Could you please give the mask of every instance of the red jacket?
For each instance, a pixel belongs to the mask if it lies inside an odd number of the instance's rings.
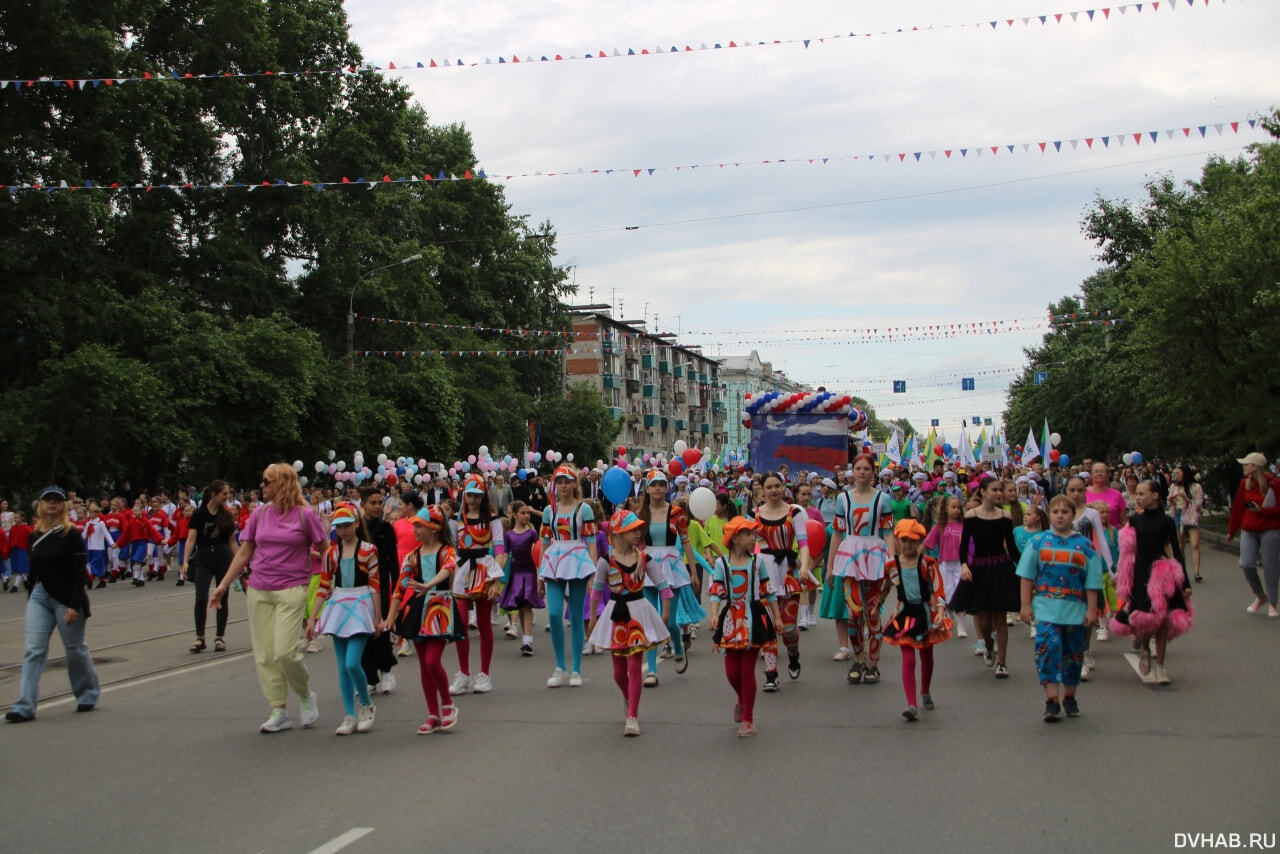
[[[1242,479],[1232,504],[1228,533],[1228,537],[1234,537],[1239,531],[1258,532],[1280,529],[1280,479],[1269,473],[1264,473],[1267,485],[1265,490],[1258,490],[1251,479]],[[1255,503],[1259,509],[1250,509],[1245,505]]]
[[[0,559],[6,559],[9,555],[9,540],[8,533],[2,528],[0,528]]]
[[[122,520],[121,534],[116,546],[122,547],[137,541],[145,541],[157,543],[162,542],[162,537],[149,520],[130,514],[126,519]]]
[[[30,544],[30,536],[33,529],[28,523],[20,523],[12,526],[9,532],[9,550],[18,549],[29,550]]]

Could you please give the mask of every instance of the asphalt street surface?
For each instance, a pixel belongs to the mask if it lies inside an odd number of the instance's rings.
[[[1169,648],[1170,687],[1145,683],[1137,674],[1124,638],[1096,645],[1099,669],[1080,690],[1081,718],[1046,725],[1027,629],[1011,628],[1010,679],[997,681],[963,639],[940,647],[932,691],[938,708],[906,723],[898,649],[885,645],[880,685],[845,685],[843,664],[833,662],[834,630],[824,621],[801,636],[803,675],[757,700],[757,737],[738,740],[731,718],[733,696],[705,630],[694,645],[687,674],[679,676],[663,661],[660,686],[642,694],[640,738],[622,738],[624,707],[606,655],[587,657],[582,688],[545,688],[554,663],[539,611],[534,657],[525,659],[497,629],[492,694],[459,697],[460,723],[451,733],[414,734],[426,714],[414,658],[399,659],[397,690],[378,698],[374,731],[339,739],[332,731],[342,718],[332,646],[306,658],[322,713],[315,729],[298,729],[296,697],[289,698],[295,729],[270,736],[257,731],[267,714],[250,655],[242,596],[233,596],[228,652],[190,654],[193,588],[169,582],[95,590],[88,636],[105,690],[96,712],[76,714],[55,634],[36,721],[0,726],[0,763],[7,786],[0,849],[9,851],[198,852],[629,851],[821,851],[878,849],[997,852],[1178,850],[1179,833],[1274,834],[1280,829],[1275,769],[1280,752],[1280,621],[1244,614],[1250,596],[1230,551],[1205,546],[1204,583],[1195,587],[1198,627]],[[22,648],[24,595],[0,594],[0,704],[16,699]],[[450,648],[444,661],[452,677],[457,654]]]

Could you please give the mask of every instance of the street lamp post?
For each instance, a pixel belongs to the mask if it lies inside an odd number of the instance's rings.
[[[394,267],[421,260],[423,256],[420,252],[397,261],[362,272],[350,291],[347,319],[347,349],[349,361],[354,365],[353,345],[354,329],[354,318],[353,303],[355,290],[370,276],[377,272]]]

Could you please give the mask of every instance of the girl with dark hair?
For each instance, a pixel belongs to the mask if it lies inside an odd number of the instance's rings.
[[[892,518],[890,501],[874,484],[874,460],[869,454],[859,454],[852,465],[853,487],[838,495],[832,536],[828,548],[828,585],[821,600],[820,616],[836,621],[839,648],[834,660],[852,660],[846,678],[850,684],[877,684],[880,678],[878,666],[882,642],[880,591],[889,554],[885,537]]]
[[[1194,582],[1201,582],[1200,517],[1204,503],[1204,491],[1193,470],[1185,463],[1174,471],[1174,482],[1170,489],[1170,502],[1175,511],[1175,521],[1179,523],[1179,546],[1185,551],[1189,542],[1194,568]]]
[[[1015,568],[1021,554],[1014,540],[1012,518],[1001,506],[1004,499],[1003,485],[998,479],[988,476],[978,486],[979,506],[967,511],[963,524],[960,544],[961,580],[951,601],[951,609],[973,614],[976,628],[984,643],[983,663],[989,667],[994,665],[996,678],[1008,678],[1006,661],[1008,637],[1007,612],[1021,610],[1021,591]]]
[[[236,520],[226,505],[233,493],[227,483],[216,479],[204,491],[204,501],[195,511],[190,518],[179,569],[181,577],[192,577],[196,587],[195,594],[194,616],[196,639],[188,650],[194,654],[206,649],[205,633],[211,580],[215,585],[220,584],[238,548],[236,540]],[[216,631],[214,645],[215,651],[225,651],[224,637],[229,615],[229,607],[221,607],[215,613]]]
[[[798,617],[800,593],[819,586],[812,573],[807,532],[807,512],[801,507],[784,500],[785,481],[779,472],[767,472],[762,481],[764,501],[756,509],[755,514],[761,545],[757,563],[761,571],[769,574],[777,596],[777,606],[781,619],[780,633],[788,655],[788,676],[794,680],[800,676]],[[776,639],[762,647],[766,675],[764,692],[774,692],[779,689],[777,666],[778,651]]]
[[[553,473],[555,500],[543,510],[540,530],[541,550],[539,595],[547,598],[549,629],[557,665],[547,681],[548,688],[565,686],[580,687],[583,683],[581,675],[581,660],[586,638],[585,627],[585,605],[589,580],[596,572],[597,551],[596,540],[597,521],[589,506],[582,500],[577,474],[571,465],[561,464]],[[572,670],[567,673],[564,632],[566,604],[570,622]]]
[[[699,623],[706,615],[697,598],[700,582],[690,568],[696,565],[688,532],[688,517],[680,506],[669,504],[666,499],[667,477],[660,469],[653,468],[645,475],[645,490],[638,518],[644,523],[643,536],[647,558],[658,567],[658,577],[666,579],[672,598],[664,612],[667,616],[667,627],[673,648],[675,671],[684,674],[688,665],[686,646],[690,639],[687,627]],[[650,649],[645,685],[650,688],[658,684],[655,649]]]
[[[471,604],[475,604],[476,624],[480,639],[480,672],[473,678],[470,672],[470,647],[469,632],[463,629],[456,645],[460,667],[450,687],[450,694],[487,693],[493,689],[489,673],[494,644],[492,617],[493,601],[500,595],[507,558],[502,521],[492,510],[483,479],[478,475],[469,475],[463,483],[462,508],[450,523],[458,555],[458,568],[453,578],[453,591],[465,627],[468,623]]]

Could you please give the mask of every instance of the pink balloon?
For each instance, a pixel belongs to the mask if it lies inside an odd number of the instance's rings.
[[[327,471],[329,475],[333,475],[337,472],[337,468],[335,464],[329,464],[327,467]]]
[[[477,457],[473,454],[468,456],[467,461],[470,464],[474,465],[477,461]]]
[[[533,462],[535,459],[535,452],[530,451],[525,453],[525,458],[527,462]]]
[[[646,453],[642,455],[642,460],[647,463],[651,460],[651,455],[647,453]]]

